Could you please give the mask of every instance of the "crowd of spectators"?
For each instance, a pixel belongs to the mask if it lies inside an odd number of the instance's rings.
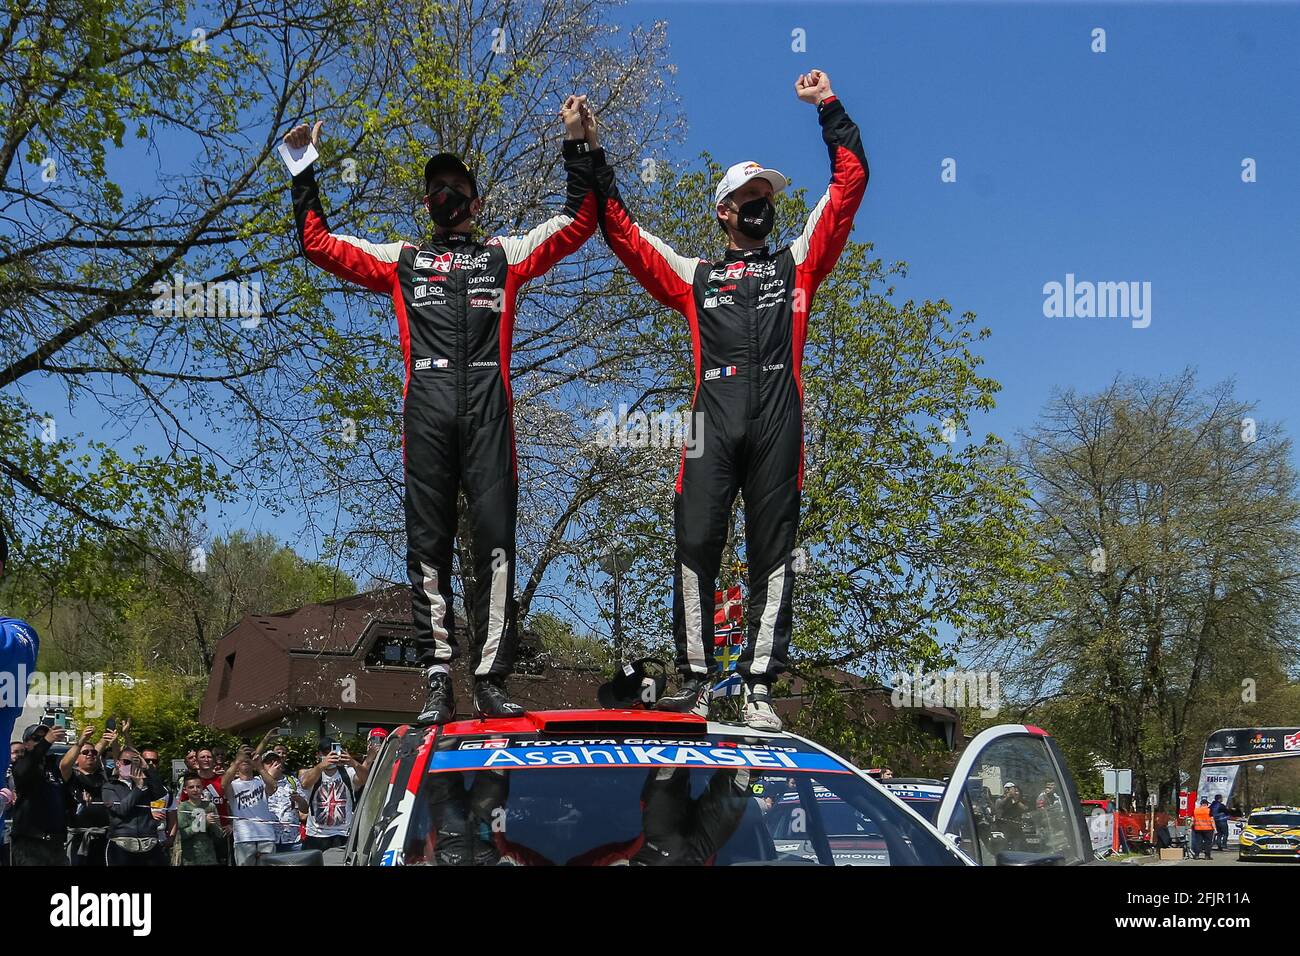
[[[373,731],[361,762],[333,739],[321,738],[315,764],[291,771],[288,748],[269,733],[257,746],[243,745],[232,754],[220,747],[201,747],[184,754],[184,771],[174,776],[160,765],[160,751],[131,741],[129,719],[118,727],[112,720],[104,730],[85,725],[74,741],[65,729],[42,722],[24,728],[21,740],[11,744],[9,773],[0,786],[6,794],[0,865],[136,866],[257,865],[271,855],[305,849],[327,849],[345,844],[357,800],[385,732]]]

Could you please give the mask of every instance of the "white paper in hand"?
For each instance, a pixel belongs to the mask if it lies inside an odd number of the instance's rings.
[[[296,176],[317,160],[319,156],[314,144],[309,143],[301,149],[297,150],[292,149],[282,141],[277,150],[292,176]]]

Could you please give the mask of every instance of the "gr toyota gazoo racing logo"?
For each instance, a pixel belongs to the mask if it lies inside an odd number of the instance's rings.
[[[437,272],[448,273],[455,269],[479,270],[487,266],[489,259],[489,253],[485,252],[473,255],[462,252],[448,252],[436,253],[423,251],[416,254],[412,267],[417,270],[429,269]]]
[[[490,749],[502,749],[509,746],[509,739],[505,737],[495,737],[484,739],[471,739],[461,741],[459,748],[463,750]]]
[[[421,252],[416,255],[413,266],[416,269],[431,269],[438,272],[446,273],[450,272],[453,262],[453,254],[449,251],[444,253],[435,253]]]
[[[708,277],[710,282],[719,282],[731,279],[739,279],[744,277],[746,273],[746,266],[744,262],[728,263],[721,269],[717,269],[711,270]]]
[[[728,263],[723,268],[711,270],[708,277],[710,282],[719,282],[729,280],[736,280],[748,277],[768,279],[777,275],[777,264],[771,260],[754,260],[747,262]]]

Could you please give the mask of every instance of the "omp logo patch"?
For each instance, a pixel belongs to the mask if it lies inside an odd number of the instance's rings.
[[[734,366],[727,366],[706,370],[703,377],[705,381],[710,381],[725,377],[737,375],[738,367]]]

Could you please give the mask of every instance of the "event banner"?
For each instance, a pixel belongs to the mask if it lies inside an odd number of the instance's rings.
[[[1284,728],[1243,728],[1218,730],[1209,736],[1204,755],[1204,763],[1227,763],[1279,757],[1300,756],[1300,727]]]
[[[1221,766],[1207,765],[1202,767],[1198,787],[1196,792],[1198,800],[1203,796],[1211,800],[1217,795],[1222,795],[1226,803],[1232,793],[1240,765],[1235,764]]]

